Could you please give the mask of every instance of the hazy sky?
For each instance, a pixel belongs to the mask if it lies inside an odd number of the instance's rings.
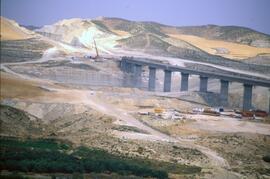
[[[98,16],[113,17],[118,17],[131,20],[144,21],[155,21],[165,24],[178,26],[189,25],[203,25],[207,24],[226,25],[235,25],[249,27],[265,33],[270,34],[270,0],[1,0],[1,16],[13,19],[21,24],[28,25],[33,25],[40,26],[53,23],[61,19],[78,17],[83,18],[94,18]]]

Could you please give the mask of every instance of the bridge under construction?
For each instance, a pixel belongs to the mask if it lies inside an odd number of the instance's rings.
[[[120,65],[122,71],[133,74],[133,83],[135,88],[140,88],[142,84],[142,66],[148,66],[149,70],[148,91],[155,91],[156,87],[156,70],[160,69],[164,71],[164,81],[163,92],[170,92],[172,83],[172,72],[181,72],[181,82],[180,91],[188,91],[189,77],[191,75],[198,75],[200,79],[199,90],[201,92],[207,92],[208,82],[209,78],[220,79],[220,98],[225,107],[228,103],[229,85],[230,82],[235,82],[242,83],[244,92],[243,95],[243,110],[247,110],[252,109],[252,87],[257,86],[267,87],[270,91],[270,80],[241,74],[234,75],[228,74],[224,74],[215,72],[207,71],[203,71],[163,63],[154,61],[150,59],[140,58],[126,57],[122,57]],[[268,102],[270,103],[270,97]],[[270,110],[270,105],[269,106],[269,112]]]

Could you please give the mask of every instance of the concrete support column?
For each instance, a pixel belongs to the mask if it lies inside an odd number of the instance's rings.
[[[150,91],[155,91],[155,87],[156,77],[156,68],[152,67],[149,67],[149,74],[148,89]]]
[[[134,69],[133,73],[134,71],[133,76],[134,74],[134,86],[138,88],[142,87],[141,86],[142,80],[142,65],[135,64],[133,68]]]
[[[228,96],[229,86],[229,82],[225,80],[220,80],[221,85],[220,86],[220,95],[221,103],[223,106],[227,106],[228,104]]]
[[[269,104],[268,103],[269,107],[268,114],[270,117],[270,88],[268,88],[268,92]]]
[[[244,84],[244,88],[243,101],[243,110],[248,110],[252,108],[252,88],[253,86],[248,84]]]
[[[164,70],[165,75],[164,76],[164,92],[170,92],[171,90],[171,81],[172,71],[168,70]]]
[[[200,87],[199,91],[202,92],[207,92],[208,77],[206,77],[200,76]]]
[[[180,91],[188,91],[188,82],[189,74],[185,73],[181,73],[181,84]]]

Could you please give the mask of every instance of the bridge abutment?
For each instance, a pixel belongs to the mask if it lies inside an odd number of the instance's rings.
[[[120,64],[120,67],[123,72],[127,72],[127,64],[126,60],[123,59]]]
[[[170,92],[171,90],[171,81],[172,71],[168,70],[164,70],[165,75],[164,76],[164,90],[162,91],[166,92]]]
[[[127,73],[133,73],[134,72],[133,68],[134,70],[134,65],[131,63],[126,62],[126,63],[123,64],[123,71]]]
[[[181,73],[181,84],[180,91],[188,91],[188,84],[189,74],[185,73]]]

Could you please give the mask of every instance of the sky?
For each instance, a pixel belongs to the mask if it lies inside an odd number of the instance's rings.
[[[54,23],[62,19],[75,18],[95,18],[100,16],[111,17],[116,17],[138,21],[153,21],[169,25],[179,26],[202,25],[210,24],[221,25],[234,25],[248,27],[264,33],[270,34],[270,0],[1,0],[1,16],[3,16],[15,20],[20,24],[27,25],[42,26]]]

